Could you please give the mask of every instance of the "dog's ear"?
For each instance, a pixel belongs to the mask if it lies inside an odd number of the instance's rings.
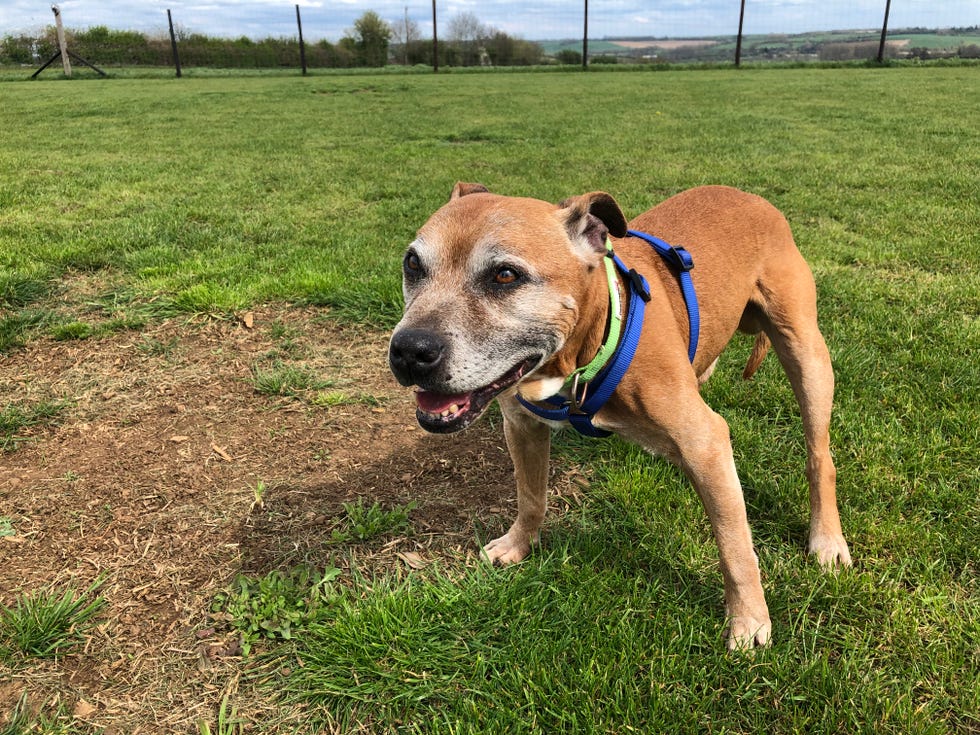
[[[559,204],[559,215],[563,217],[566,229],[573,242],[581,242],[597,252],[605,252],[607,233],[617,237],[624,237],[627,233],[627,222],[619,206],[611,195],[604,192],[592,192],[567,199]]]
[[[451,194],[450,201],[452,201],[464,196],[475,193],[489,193],[489,190],[481,184],[477,183],[473,183],[457,182],[454,187]]]

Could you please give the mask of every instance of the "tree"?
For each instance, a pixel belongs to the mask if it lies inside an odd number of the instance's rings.
[[[368,10],[354,24],[353,38],[358,54],[360,64],[364,66],[381,67],[386,65],[388,57],[388,48],[392,35],[392,30],[386,22],[382,20],[376,12]]]
[[[451,18],[448,25],[448,38],[458,51],[460,65],[469,66],[479,63],[480,58],[479,47],[481,39],[489,35],[490,30],[485,27],[473,12],[460,12]]]
[[[431,39],[424,38],[418,23],[406,17],[401,19],[388,22],[392,32],[392,54],[395,60],[408,65],[424,63],[431,64]]]

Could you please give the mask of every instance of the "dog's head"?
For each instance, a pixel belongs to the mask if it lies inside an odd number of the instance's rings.
[[[478,418],[497,395],[545,371],[572,338],[586,304],[600,291],[607,300],[602,262],[607,235],[625,236],[627,221],[611,196],[600,191],[568,199],[556,206],[540,200],[497,196],[478,184],[456,184],[449,201],[430,218],[409,246],[403,260],[404,315],[393,334],[388,351],[391,369],[402,386],[417,386],[418,422],[428,432],[449,433],[465,428]]]

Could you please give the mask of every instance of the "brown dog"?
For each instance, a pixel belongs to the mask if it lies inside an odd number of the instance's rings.
[[[614,432],[679,465],[693,483],[707,511],[719,549],[729,627],[728,644],[731,649],[767,644],[771,626],[726,422],[705,404],[698,391],[736,330],[759,335],[744,376],[750,377],[772,343],[800,404],[806,441],[811,513],[809,550],[823,566],[850,565],[849,551],[841,530],[835,494],[836,472],[828,445],[834,381],[829,354],[818,327],[814,278],[795,245],[786,219],[765,199],[723,186],[700,187],[674,196],[628,223],[612,196],[600,191],[572,198],[556,206],[539,200],[496,196],[478,184],[457,184],[450,199],[421,229],[404,258],[405,313],[390,339],[389,362],[400,383],[417,386],[417,417],[424,430],[446,433],[466,428],[497,397],[503,413],[505,438],[516,469],[518,517],[506,534],[483,549],[488,560],[504,565],[521,561],[537,541],[545,511],[551,426],[526,410],[515,396],[538,402],[560,391],[567,376],[593,359],[602,344],[613,302],[603,265],[607,236],[621,259],[648,279],[652,296],[634,360],[609,401],[593,418],[595,426]],[[693,365],[688,358],[688,316],[675,274],[645,242],[627,235],[628,227],[653,234],[690,251],[696,267],[692,274],[700,306],[700,339]],[[620,281],[622,301],[630,293]]]

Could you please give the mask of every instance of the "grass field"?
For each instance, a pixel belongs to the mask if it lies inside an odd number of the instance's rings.
[[[843,521],[856,567],[826,576],[803,556],[806,509],[802,438],[791,390],[772,357],[751,384],[737,379],[749,345],[737,341],[704,391],[707,399],[730,423],[773,622],[774,645],[753,655],[724,654],[720,572],[707,521],[691,488],[673,468],[615,440],[595,443],[560,434],[556,462],[587,467],[591,488],[547,526],[543,550],[517,568],[494,571],[449,555],[409,575],[367,570],[253,581],[272,606],[299,604],[291,635],[260,642],[228,677],[243,677],[290,715],[235,725],[225,698],[220,732],[614,733],[685,732],[967,733],[980,731],[980,243],[980,67],[641,72],[637,73],[275,77],[0,83],[0,360],[46,340],[77,340],[82,346],[184,314],[224,317],[270,302],[315,306],[364,327],[390,328],[400,310],[399,264],[403,247],[458,180],[480,181],[498,192],[552,200],[595,189],[611,192],[630,216],[685,187],[720,182],[763,194],[784,211],[817,278],[823,327],[835,364],[837,387],[833,440]],[[16,448],[19,416],[32,426],[70,419],[72,405],[34,402],[27,378],[3,385],[0,463]],[[389,517],[362,506],[338,544],[412,522],[410,508]],[[57,716],[16,711],[3,733],[60,732]],[[245,582],[222,598],[232,624],[246,630],[259,613],[241,601]],[[0,621],[0,683],[23,679],[33,660],[7,656]],[[82,300],[58,298],[84,275],[98,286]],[[14,594],[0,589],[0,603],[13,610]],[[0,538],[0,566],[13,548]]]

